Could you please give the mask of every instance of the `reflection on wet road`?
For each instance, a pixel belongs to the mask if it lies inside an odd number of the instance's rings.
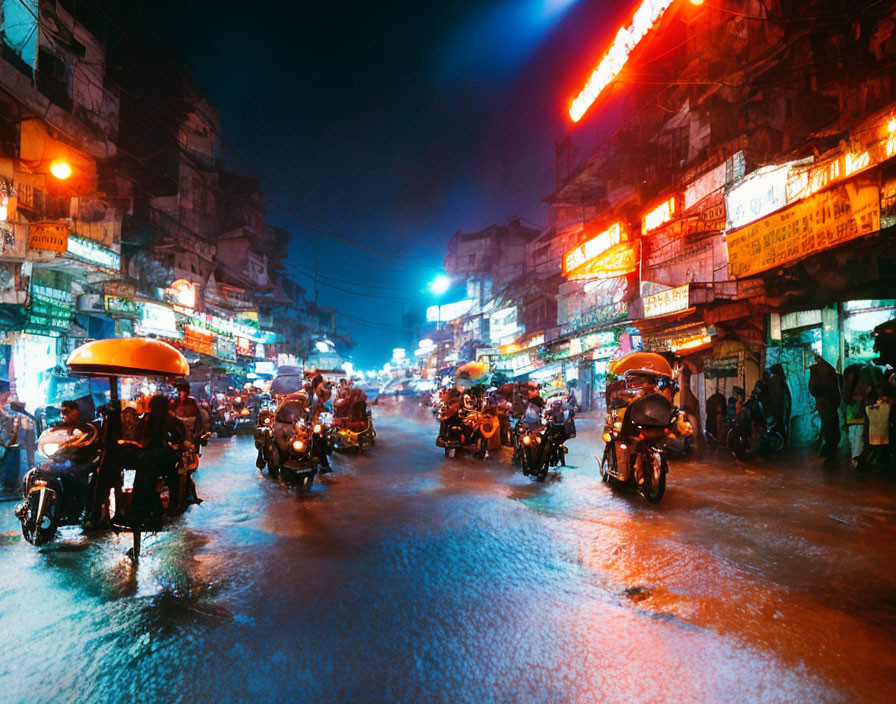
[[[856,480],[847,471],[826,475],[814,464],[744,468],[721,458],[672,465],[667,496],[658,507],[601,485],[593,456],[599,448],[595,422],[582,421],[562,478],[531,484],[503,458],[446,460],[434,445],[435,423],[424,410],[377,408],[378,443],[369,454],[334,457],[335,473],[300,498],[257,473],[251,437],[212,441],[196,479],[205,503],[189,512],[171,531],[147,538],[144,558],[135,570],[124,556],[128,538],[81,536],[72,529],[40,552],[19,539],[9,504],[1,504],[0,567],[0,684],[3,702],[68,701],[219,702],[223,701],[482,702],[891,702],[896,680],[896,484],[876,478]]]

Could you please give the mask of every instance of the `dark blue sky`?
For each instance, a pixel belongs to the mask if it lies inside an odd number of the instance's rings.
[[[405,344],[397,331],[403,309],[421,311],[431,302],[424,285],[438,272],[448,239],[457,229],[473,230],[520,215],[540,227],[547,213],[542,201],[555,184],[555,142],[570,127],[565,107],[636,2],[621,0],[530,0],[374,3],[370,2],[312,3],[278,0],[255,3],[203,0],[176,6],[177,30],[171,37],[185,45],[190,66],[222,110],[226,141],[260,173],[270,198],[270,220],[293,231],[289,268],[313,300],[314,284],[302,272],[312,270],[312,251],[316,248],[319,274],[372,285],[336,284],[366,297],[319,285],[320,301],[372,326],[341,320],[357,342],[356,365],[382,366],[394,347]],[[421,266],[366,252],[325,237],[320,228],[427,265]]]

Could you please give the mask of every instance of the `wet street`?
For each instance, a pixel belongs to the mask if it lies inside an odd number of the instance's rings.
[[[334,473],[299,499],[255,470],[252,437],[211,440],[196,479],[205,503],[192,509],[168,532],[148,537],[137,569],[124,556],[130,537],[84,538],[71,528],[41,551],[20,540],[10,503],[0,504],[3,515],[0,543],[0,686],[3,702],[67,701],[218,702],[892,702],[896,681],[896,481],[856,476],[847,468],[825,471],[813,460],[746,467],[718,458],[672,465],[666,497],[659,507],[601,484],[593,456],[599,452],[598,421],[582,419],[563,477],[531,484],[504,458],[446,460],[433,443],[437,428],[428,411],[409,405],[377,408],[378,446],[365,455],[334,455]]]

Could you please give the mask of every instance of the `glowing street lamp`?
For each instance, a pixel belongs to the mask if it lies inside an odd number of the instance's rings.
[[[69,163],[64,160],[60,159],[52,162],[50,166],[50,173],[56,178],[60,180],[67,180],[72,174],[72,168]]]
[[[451,284],[451,279],[447,276],[443,274],[439,274],[435,279],[428,284],[430,291],[436,295],[441,295],[447,292]]]

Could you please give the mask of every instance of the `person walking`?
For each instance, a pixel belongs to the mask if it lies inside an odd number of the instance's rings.
[[[839,382],[836,371],[820,354],[815,353],[815,363],[811,365],[808,386],[809,393],[814,397],[821,424],[820,436],[822,444],[820,452],[821,456],[827,458],[835,458],[837,453],[841,435],[839,419],[839,409],[841,398]]]

